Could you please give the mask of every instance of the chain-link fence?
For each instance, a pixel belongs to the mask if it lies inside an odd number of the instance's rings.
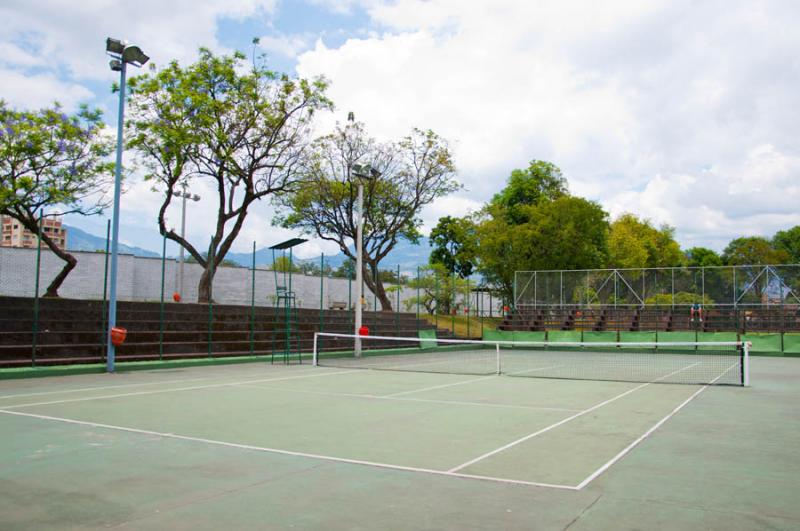
[[[514,306],[572,306],[577,307],[622,306],[635,307],[658,306],[689,306],[697,303],[706,306],[775,306],[800,304],[800,265],[735,266],[632,269],[529,271],[515,272]]]

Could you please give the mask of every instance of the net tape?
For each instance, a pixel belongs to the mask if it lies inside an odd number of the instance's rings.
[[[748,385],[748,351],[746,343],[736,341],[698,342],[546,342],[540,341],[468,340],[382,336],[359,336],[350,334],[316,333],[313,364],[322,366],[460,374],[501,374],[509,376],[666,383]],[[361,343],[361,354],[357,355],[356,341]],[[324,349],[317,347],[324,342]]]

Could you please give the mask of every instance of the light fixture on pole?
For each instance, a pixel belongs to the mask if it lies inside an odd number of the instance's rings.
[[[118,245],[122,163],[126,68],[127,63],[140,68],[150,59],[138,46],[129,45],[125,42],[117,39],[107,38],[106,45],[106,53],[113,58],[110,62],[110,70],[120,72],[118,123],[117,128],[117,140],[112,230],[109,305],[107,340],[107,357],[106,368],[107,372],[113,372],[115,361],[115,342],[112,338],[111,330],[116,327],[116,316]],[[124,331],[121,336],[124,340]]]
[[[355,335],[359,336],[362,325],[363,291],[362,285],[363,281],[363,227],[364,223],[363,200],[363,181],[379,178],[381,173],[373,168],[369,165],[360,165],[354,164],[352,167],[354,176],[359,178],[358,185],[358,197],[357,201],[358,219],[356,242],[356,290],[355,329]],[[356,357],[361,357],[361,339],[355,338],[354,352]]]
[[[173,195],[182,199],[181,230],[181,239],[185,239],[186,202],[187,198],[196,202],[200,200],[200,196],[196,194],[187,193],[188,183],[184,180],[181,185],[183,192],[173,191]],[[184,295],[184,253],[185,249],[181,244],[179,254],[179,293],[182,298]]]

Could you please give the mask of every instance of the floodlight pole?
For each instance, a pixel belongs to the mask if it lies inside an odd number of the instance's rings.
[[[356,295],[355,324],[355,335],[359,337],[359,332],[362,325],[362,304],[363,296],[362,292],[363,272],[362,270],[363,258],[363,184],[359,179],[357,207],[358,205],[358,215],[357,238],[356,245],[357,249],[356,264]],[[361,356],[361,340],[357,337],[355,340],[354,350],[356,358]]]
[[[196,194],[191,194],[187,192],[188,184],[186,181],[181,182],[182,192],[177,191],[173,192],[174,196],[182,198],[181,223],[181,239],[185,239],[186,204],[188,199],[192,199],[194,201],[200,201],[200,196]],[[185,296],[184,291],[184,252],[185,250],[182,244],[179,251],[179,289],[178,293],[183,297]]]
[[[113,374],[115,367],[115,347],[111,338],[111,331],[116,325],[117,280],[118,260],[118,243],[121,187],[123,138],[126,70],[128,62],[138,67],[144,65],[150,58],[137,46],[130,46],[123,42],[109,37],[106,41],[106,52],[113,58],[110,64],[112,71],[120,71],[119,101],[116,160],[112,226],[110,282],[108,321],[107,338],[107,352],[106,371]]]
[[[121,185],[124,107],[125,100],[126,62],[121,60],[117,140],[114,195],[112,225],[110,280],[110,286],[107,339],[107,352],[106,369],[108,373],[113,373],[115,369],[115,346],[112,341],[110,332],[116,325],[117,280],[118,260],[118,243]]]

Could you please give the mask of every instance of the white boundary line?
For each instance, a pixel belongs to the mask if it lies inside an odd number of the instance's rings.
[[[289,380],[305,378],[310,378],[352,373],[360,371],[357,369],[332,372],[305,371],[305,374],[285,377],[256,379],[236,382],[232,382],[203,385],[144,391],[87,397],[60,400],[1,406],[6,409],[38,406],[106,399],[123,397],[149,395],[153,394],[215,388],[252,383]]]
[[[436,385],[422,388],[399,392],[381,396],[381,398],[392,398],[420,392],[457,386],[479,381],[485,380],[496,377],[496,375],[491,375],[477,378],[473,378],[452,383]]]
[[[124,384],[101,386],[68,389],[57,391],[34,392],[13,394],[0,396],[0,400],[24,397],[35,396],[59,394],[72,393],[86,391],[101,390],[119,388],[165,384],[189,382],[207,380],[218,380],[218,377],[205,377],[203,378],[191,378],[172,380],[153,382],[148,382]]]
[[[542,406],[530,406],[513,404],[489,403],[449,400],[430,399],[407,397],[394,397],[368,394],[350,393],[343,393],[319,391],[296,389],[282,387],[244,384],[237,384],[237,386],[294,393],[309,394],[323,396],[355,398],[385,400],[430,403],[469,406],[477,406],[498,408],[515,409],[537,410],[561,412],[578,412],[578,409],[561,408]]]
[[[127,432],[160,437],[208,444],[233,448],[329,461],[411,472],[443,476],[467,478],[502,483],[571,490],[580,490],[574,486],[533,482],[469,474],[455,473],[447,471],[352,459],[263,447],[181,435],[100,423],[6,410],[0,408],[0,413],[39,419]]]
[[[653,383],[658,380],[654,381],[641,384],[589,408],[581,411],[564,419],[493,450],[483,454],[471,460],[461,464],[448,470],[448,472],[457,472],[476,463],[549,431],[619,399]],[[683,368],[679,369],[659,378],[659,380],[666,378],[682,371],[687,370],[701,363],[698,362]]]
[[[648,437],[656,430],[715,382],[734,367],[738,366],[738,363],[732,365],[709,383],[703,386],[676,407],[667,415],[621,451],[591,474],[576,487],[582,489],[607,470]]]

